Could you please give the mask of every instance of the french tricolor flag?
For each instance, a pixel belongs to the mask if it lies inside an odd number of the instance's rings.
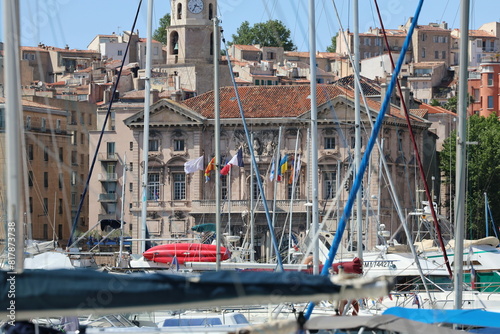
[[[240,167],[244,167],[242,151],[242,149],[240,148],[235,156],[233,156],[231,160],[221,169],[220,174],[222,175],[226,175],[229,173],[231,166],[236,165]]]

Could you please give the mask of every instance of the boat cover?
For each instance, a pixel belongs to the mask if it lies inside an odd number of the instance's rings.
[[[368,316],[339,316],[335,317],[329,316],[323,316],[313,317],[308,321],[306,323],[306,328],[310,330],[334,330],[361,329],[359,328],[374,329],[411,334],[442,334],[463,333],[463,332],[418,321],[411,320],[391,315],[387,315]]]
[[[446,323],[447,324],[456,324],[472,326],[489,327],[495,327],[500,328],[500,313],[494,312],[490,312],[479,309],[450,310],[436,309],[410,309],[399,307],[392,307],[384,311],[383,314],[387,314],[427,323],[436,324]]]
[[[163,309],[180,309],[206,307],[240,305],[259,305],[271,303],[315,301],[369,297],[377,298],[388,294],[392,285],[392,278],[347,280],[339,284],[333,283],[330,277],[314,276],[299,272],[249,272],[229,271],[205,272],[198,276],[175,275],[158,272],[153,273],[117,274],[81,269],[83,270],[26,270],[21,274],[13,274],[0,270],[0,280],[8,283],[0,285],[0,314],[2,319],[8,318],[9,308],[14,303],[16,320],[30,319],[36,317],[55,315],[111,314],[135,311],[145,311]],[[13,290],[16,298],[9,297]]]

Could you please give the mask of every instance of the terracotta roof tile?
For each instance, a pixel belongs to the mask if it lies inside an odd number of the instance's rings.
[[[252,45],[235,45],[234,44],[235,48],[246,51],[261,51],[256,46]]]
[[[360,80],[361,80],[361,84],[364,94],[368,96],[376,95],[380,95],[380,87],[378,83],[373,80],[369,79],[365,77],[361,77]],[[335,83],[343,87],[353,90],[354,88],[355,83],[354,79],[354,75],[351,75],[338,79]]]
[[[433,106],[423,103],[421,105],[421,109],[427,109],[429,114],[447,114],[454,115],[456,116],[457,114],[453,112],[439,106]]]
[[[38,103],[32,101],[26,100],[22,99],[24,100],[21,100],[23,106],[28,107],[36,107],[45,109],[56,110],[63,110],[63,109],[44,104]],[[1,97],[0,98],[0,103],[5,103],[5,98]]]
[[[246,118],[297,118],[310,110],[310,85],[285,85],[283,86],[254,86],[238,87],[238,91],[245,114]],[[210,119],[214,119],[214,112],[213,91],[182,101],[184,105],[205,117]],[[220,91],[220,118],[240,118],[240,114],[233,87],[223,87]],[[324,85],[322,84],[317,86],[317,101],[318,105],[324,104],[338,96],[345,96],[350,99],[353,99],[353,91],[338,85]],[[381,104],[371,99],[367,99],[368,106],[374,110],[380,110]],[[391,107],[388,114],[398,118],[404,118],[399,112],[397,108]]]

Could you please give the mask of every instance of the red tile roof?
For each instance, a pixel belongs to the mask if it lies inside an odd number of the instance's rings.
[[[453,112],[439,106],[434,106],[423,103],[422,102],[420,109],[427,109],[429,114],[447,114],[454,115],[456,116],[457,114]]]
[[[22,99],[24,100],[21,100],[23,106],[26,107],[36,107],[45,109],[56,110],[63,110],[63,109],[44,104],[38,103],[32,101],[26,100]],[[0,103],[5,103],[5,98],[1,97],[0,98]]]
[[[246,118],[297,118],[310,110],[310,85],[287,85],[285,86],[254,86],[238,87],[238,91],[245,114]],[[214,118],[214,110],[213,91],[182,101],[184,105],[207,118]],[[233,87],[223,87],[220,91],[220,114],[221,118],[239,118],[240,114]],[[338,96],[345,96],[350,99],[354,99],[352,90],[347,89],[334,85],[317,85],[317,101],[318,105],[324,104]],[[367,99],[368,106],[375,110],[380,110],[380,103],[371,99]],[[400,114],[398,109],[392,107],[388,113],[398,118],[404,118]]]
[[[260,49],[259,49],[253,45],[235,45],[234,44],[235,48],[245,51],[260,51]]]

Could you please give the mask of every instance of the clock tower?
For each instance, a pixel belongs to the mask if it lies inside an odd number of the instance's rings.
[[[213,62],[213,23],[212,18],[216,16],[217,0],[171,0],[171,24],[167,29],[167,65],[180,64],[204,64]]]

